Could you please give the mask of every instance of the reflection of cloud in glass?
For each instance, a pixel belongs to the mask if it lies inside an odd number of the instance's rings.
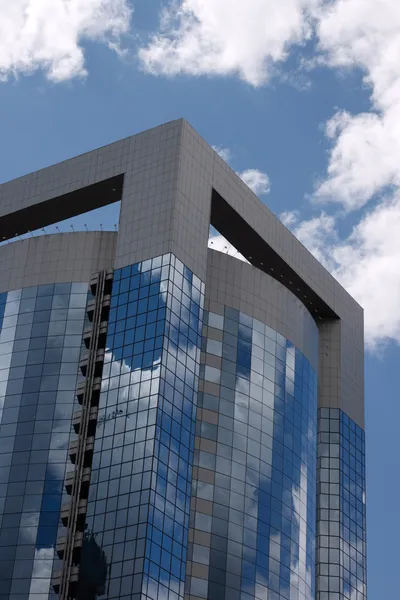
[[[0,439],[0,445],[4,450],[6,439],[14,442],[11,448],[15,457],[27,461],[18,464],[14,470],[14,478],[26,469],[27,480],[21,490],[21,496],[16,495],[17,480],[10,480],[8,491],[12,490],[13,496],[9,496],[8,501],[21,502],[21,515],[18,532],[18,546],[22,545],[33,561],[29,563],[29,574],[26,561],[20,564],[18,557],[15,567],[16,573],[21,568],[30,593],[47,597],[50,589],[50,576],[56,558],[54,550],[59,522],[59,511],[63,493],[64,475],[78,365],[82,331],[86,306],[87,284],[57,284],[28,288],[0,295],[0,324],[2,328],[0,335],[0,404],[14,430],[13,437]],[[62,297],[65,308],[61,312],[55,308]]]
[[[314,526],[312,516],[315,480],[306,476],[315,469],[316,451],[315,421],[316,417],[316,393],[315,376],[308,363],[290,343],[260,322],[226,307],[224,315],[206,314],[206,323],[215,329],[228,330],[230,343],[221,343],[221,348],[208,338],[205,344],[208,354],[229,357],[230,365],[229,370],[221,369],[221,383],[225,387],[219,398],[219,412],[217,472],[230,475],[230,488],[226,492],[227,503],[235,512],[229,512],[228,539],[242,542],[240,561],[242,565],[241,590],[251,597],[263,597],[270,593],[289,597],[290,585],[300,591],[299,600],[314,591],[313,563],[306,553],[312,556],[314,549]],[[213,500],[212,487],[197,480],[193,489],[196,497]],[[213,526],[213,517],[208,517],[209,522],[201,522],[197,512],[195,526],[204,526],[209,532]],[[302,380],[303,363],[311,377],[311,390]],[[214,469],[210,459],[205,462],[200,451],[199,466]],[[215,410],[215,402],[204,398],[203,406]],[[201,424],[201,435],[206,438],[208,429]],[[284,459],[287,455],[289,468],[286,472]],[[205,380],[209,380],[209,371],[204,369]],[[215,486],[215,491],[221,499],[220,489]],[[238,525],[238,519],[242,514],[242,526]],[[203,589],[196,581],[195,590]],[[300,410],[304,416],[302,420],[298,418]],[[298,427],[297,434],[293,428],[293,423]],[[234,421],[226,420],[225,414]]]
[[[191,275],[181,263],[169,255],[126,268],[115,272],[108,330],[106,359],[103,371],[102,389],[92,478],[98,476],[97,468],[107,456],[110,441],[117,435],[124,434],[124,456],[131,456],[132,462],[122,462],[122,468],[134,469],[134,477],[142,491],[130,490],[137,499],[135,516],[129,527],[136,527],[138,514],[148,514],[149,529],[144,529],[141,535],[149,558],[142,567],[144,578],[153,594],[158,587],[159,597],[168,597],[174,591],[183,597],[183,576],[187,539],[190,475],[190,448],[196,397],[193,390],[199,360],[198,335],[201,330],[200,311],[186,291],[194,296]],[[99,538],[108,536],[100,518],[92,519],[94,508],[89,502],[88,527],[94,528]],[[113,457],[107,457],[106,465],[114,469]],[[91,488],[91,498],[96,497],[95,483]],[[107,508],[107,519],[111,516]]]
[[[299,576],[305,581],[308,587],[312,588],[312,573],[311,569],[307,567],[308,560],[306,552],[308,547],[307,530],[306,526],[308,517],[307,516],[307,493],[303,490],[306,490],[308,486],[307,481],[307,469],[306,465],[303,461],[300,466],[300,486],[293,486],[292,492],[292,496],[294,511],[299,527],[299,548],[298,571]]]

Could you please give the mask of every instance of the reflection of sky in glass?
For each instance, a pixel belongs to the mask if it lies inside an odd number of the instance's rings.
[[[117,598],[144,593],[149,598],[167,598],[173,600],[183,597],[183,583],[185,575],[196,408],[204,286],[181,262],[170,254],[115,271],[109,320],[105,363],[104,367],[89,500],[87,526],[106,555],[109,571],[105,593],[100,597]]]
[[[59,510],[65,494],[63,488],[71,423],[87,297],[87,284],[52,284],[0,294],[1,331],[0,336],[0,452],[0,597],[22,600],[43,600],[55,596],[50,587],[52,571],[57,563],[54,550],[59,526]]]
[[[364,432],[339,409],[324,409],[319,410],[319,419],[318,478],[320,490],[318,517],[318,600],[324,600],[329,596],[336,594],[337,598],[349,600],[366,600],[366,517],[365,494],[365,449]]]
[[[226,306],[224,314],[206,313],[207,334],[202,343],[206,354],[200,373],[204,392],[199,394],[198,406],[202,408],[201,418],[197,420],[195,464],[199,469],[193,484],[191,523],[193,542],[190,549],[186,592],[194,597],[211,599],[313,600],[315,573],[315,531],[317,378],[308,361],[289,341],[262,323]],[[315,327],[306,333],[318,344],[318,335]]]

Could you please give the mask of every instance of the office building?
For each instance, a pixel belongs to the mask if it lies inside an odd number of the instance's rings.
[[[0,239],[5,241],[102,206],[121,200],[119,231],[73,232],[20,239],[0,246],[0,600],[96,600],[366,600],[365,473],[364,469],[363,310],[185,121],[181,119],[0,185]],[[208,248],[210,223],[246,258],[246,262]]]

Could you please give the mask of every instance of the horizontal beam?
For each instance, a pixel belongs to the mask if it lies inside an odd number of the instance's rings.
[[[0,217],[0,241],[11,239],[17,235],[21,235],[79,215],[121,200],[123,187],[124,175],[119,175],[102,181],[50,199]]]
[[[213,189],[211,212],[211,225],[248,260],[250,264],[277,280],[294,294],[305,305],[316,321],[320,319],[338,319],[338,315],[330,308],[279,255],[228,203]]]

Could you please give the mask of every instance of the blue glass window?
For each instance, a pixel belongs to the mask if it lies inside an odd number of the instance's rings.
[[[88,288],[87,284],[65,283],[27,288],[0,295],[0,546],[0,597],[24,600],[30,598],[46,599],[56,597],[51,587],[51,574],[61,568],[55,550],[60,518],[60,507],[68,498],[64,489],[65,469],[69,463],[67,451],[72,430],[71,423],[76,386],[79,379],[78,369],[85,317]]]
[[[315,600],[315,580],[317,417],[317,377],[309,362],[290,342],[264,324],[239,311],[226,307],[223,314],[205,313],[209,336],[201,343],[206,358],[201,370],[205,392],[200,393],[198,402],[202,417],[197,419],[194,464],[197,474],[192,485],[191,540],[188,557],[186,593],[199,598],[225,600],[263,600]],[[310,323],[309,337],[318,345],[318,334],[315,324]]]
[[[334,593],[347,600],[366,600],[366,515],[365,492],[365,440],[364,431],[342,411],[338,409],[321,408],[319,412],[318,429],[318,521],[317,568],[317,600],[324,600],[330,593]]]
[[[105,553],[109,575],[103,597],[116,600],[130,584],[125,583],[122,574],[130,557],[134,575],[134,588],[128,591],[150,598],[164,597],[173,600],[183,599],[188,537],[194,441],[200,355],[204,284],[174,256],[169,254],[115,271],[100,406],[100,417],[97,426],[87,528]],[[120,504],[128,506],[127,527],[120,517]],[[118,501],[112,508],[109,504],[111,491]]]

